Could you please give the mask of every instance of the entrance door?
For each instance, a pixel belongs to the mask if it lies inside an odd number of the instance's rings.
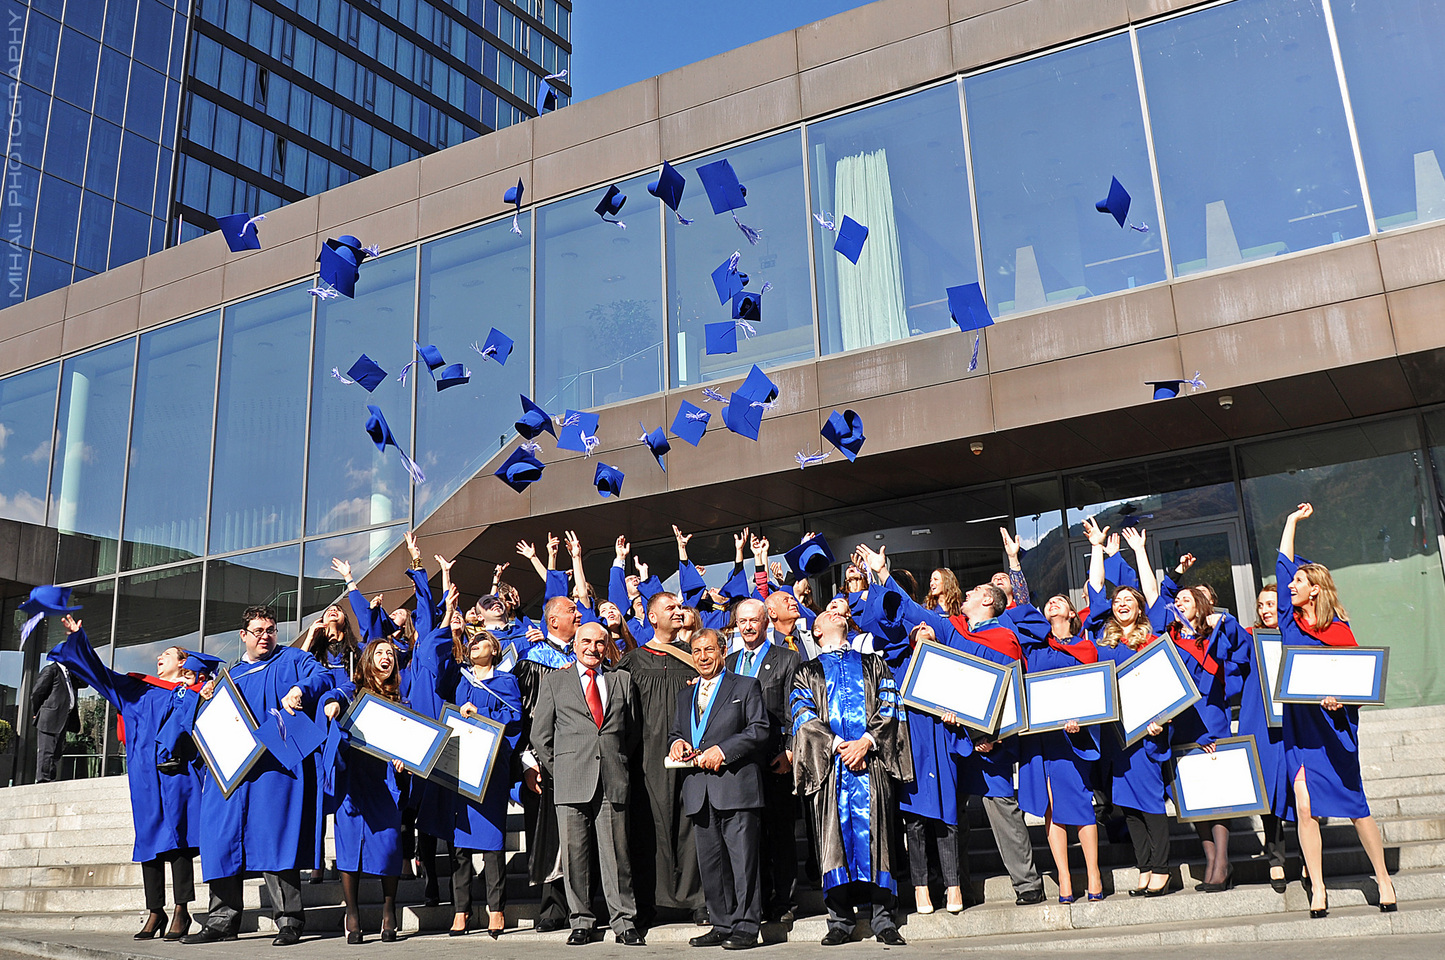
[[[1175,578],[1181,587],[1206,583],[1215,591],[1218,603],[1247,625],[1252,625],[1254,614],[1254,579],[1248,551],[1237,518],[1214,520],[1146,527],[1147,536],[1146,549],[1157,575],[1166,571],[1172,576],[1181,556],[1192,553],[1196,562],[1182,578]],[[1087,540],[1078,539],[1072,545],[1076,587],[1071,590],[1076,604],[1084,602],[1083,585],[1087,580],[1090,550]],[[1125,545],[1122,552],[1127,562],[1133,565],[1132,551]]]

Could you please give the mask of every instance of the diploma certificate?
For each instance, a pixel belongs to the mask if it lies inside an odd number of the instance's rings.
[[[1275,696],[1276,701],[1283,703],[1317,703],[1328,696],[1348,704],[1383,704],[1388,648],[1338,647],[1300,647],[1288,646],[1283,648],[1283,658]]]
[[[996,727],[1008,679],[1008,668],[931,641],[924,641],[917,646],[904,681],[901,700],[908,707],[937,715],[953,712],[965,726],[990,734]]]
[[[1256,680],[1261,686],[1269,727],[1282,727],[1283,714],[1282,705],[1274,699],[1283,658],[1283,643],[1278,629],[1256,628],[1253,633],[1253,640]]]
[[[1000,712],[996,736],[1001,739],[1007,736],[1029,732],[1024,704],[1024,693],[1023,672],[1016,662],[1009,668],[1010,678],[1005,688],[1003,702]]]
[[[381,758],[400,760],[407,769],[424,777],[429,775],[451,733],[452,728],[366,691],[353,704],[342,721],[343,730],[349,735],[351,746]]]
[[[1270,809],[1254,738],[1248,735],[1217,740],[1212,753],[1195,746],[1175,750],[1174,798],[1181,822],[1232,818],[1268,813]]]
[[[448,704],[443,711],[442,722],[451,732],[434,764],[429,778],[447,788],[478,800],[484,795],[505,735],[505,727],[490,718],[480,716],[464,717],[456,706]]]
[[[1106,660],[1099,663],[1024,675],[1028,727],[1031,734],[1061,729],[1071,720],[1077,720],[1082,726],[1118,720],[1118,702],[1116,694],[1115,667],[1113,661]]]
[[[264,752],[265,748],[255,735],[257,725],[239,691],[231,680],[228,671],[223,671],[217,681],[211,698],[201,706],[193,724],[193,739],[224,796],[229,797]]]
[[[1149,724],[1157,722],[1162,724],[1182,712],[1200,699],[1200,695],[1173,642],[1166,637],[1147,646],[1119,667],[1117,677],[1120,717],[1126,747],[1134,743],[1146,734]]]

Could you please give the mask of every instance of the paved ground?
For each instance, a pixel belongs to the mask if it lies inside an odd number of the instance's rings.
[[[174,944],[137,942],[122,938],[78,934],[57,936],[45,947],[13,953],[15,942],[0,930],[0,960],[32,960],[36,955],[66,960],[115,960],[157,958],[168,960],[293,960],[398,956],[424,949],[429,960],[558,960],[605,960],[625,957],[641,960],[665,950],[690,952],[690,948],[672,945],[633,949],[612,943],[610,937],[585,948],[568,948],[561,941],[530,936],[504,936],[496,942],[477,934],[455,939],[440,935],[415,936],[384,945],[371,935],[363,946],[348,945],[343,938],[306,937],[299,946],[283,950],[270,947],[271,935],[246,935],[237,942],[203,947],[186,947]],[[1445,951],[1445,935],[1393,936],[1373,939],[1347,938],[1206,946],[1173,946],[1163,949],[1069,952],[1069,960],[1234,960],[1243,955],[1266,950],[1271,960],[1439,960]],[[956,954],[958,941],[939,940],[888,949],[870,940],[827,949],[816,943],[790,943],[759,947],[750,956],[775,960],[845,960],[886,955],[932,960]],[[697,957],[718,960],[724,955],[721,950],[697,950]]]

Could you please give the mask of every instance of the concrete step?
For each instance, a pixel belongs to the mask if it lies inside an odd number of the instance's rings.
[[[1361,712],[1361,725],[1387,727],[1413,725],[1433,721],[1437,722],[1445,721],[1445,705],[1430,705],[1424,706],[1384,709],[1373,707],[1364,708]]]

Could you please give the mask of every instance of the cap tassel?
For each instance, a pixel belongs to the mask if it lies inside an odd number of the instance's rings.
[[[1194,376],[1184,382],[1191,387],[1192,391],[1207,389],[1206,385],[1200,376],[1200,372],[1197,369]]]
[[[519,217],[520,209],[514,215],[510,232],[521,237],[522,233],[519,224]]]
[[[677,222],[681,225],[689,225],[693,223],[693,219],[683,217],[677,210],[674,211]]]
[[[759,408],[765,411],[769,411],[777,407],[779,400],[774,399],[767,401],[754,401],[750,403],[750,408]]]
[[[426,483],[426,476],[418,464],[403,451],[398,447],[398,452],[407,471],[417,485]]]
[[[709,421],[711,416],[707,411],[701,410],[689,411],[685,414],[686,419],[693,421],[701,422],[705,423]]]
[[[365,253],[370,257],[377,257],[380,255],[381,249],[379,244],[372,244],[362,248]]]
[[[566,427],[580,424],[580,415],[574,413],[569,416],[565,415],[554,415],[553,420],[560,427]]]
[[[808,466],[820,464],[826,460],[830,454],[821,450],[816,453],[808,453],[806,450],[796,453],[795,459],[801,469],[806,469]]]
[[[735,322],[740,331],[744,334],[745,339],[750,339],[758,334],[756,330],[747,320],[740,319]]]
[[[416,365],[417,361],[414,359],[405,364],[397,378],[397,381],[403,385],[405,385],[407,377],[412,368]]]
[[[333,367],[331,370],[331,376],[344,384],[350,385],[354,385],[357,381],[349,378],[340,372],[338,367]]]
[[[24,624],[21,631],[19,649],[23,651],[25,642],[46,614],[42,611],[31,616]]]
[[[981,334],[976,334],[975,343],[973,347],[970,362],[968,368],[968,372],[972,372],[976,370],[978,365],[978,358],[981,340]]]
[[[595,435],[589,435],[585,433],[579,433],[579,437],[584,447],[584,456],[590,458],[595,449],[600,445],[600,439]]]
[[[722,396],[719,392],[712,388],[704,388],[702,393],[704,401],[717,401],[727,403],[726,398]]]
[[[519,448],[526,451],[534,456],[540,455],[541,451],[540,445],[534,441],[528,441],[519,445]]]
[[[470,344],[471,348],[485,359],[491,359],[496,360],[498,352],[496,346],[481,347],[479,342],[475,341]]]
[[[287,731],[286,724],[281,712],[275,708],[271,708],[268,713],[275,718],[277,728],[283,743],[287,741]]]
[[[733,212],[732,217],[735,223],[751,245],[756,245],[760,242],[761,236],[760,231],[750,227],[740,221],[735,212]]]
[[[831,232],[836,232],[837,226],[833,215],[827,212],[820,214],[813,214],[814,219],[825,229]]]
[[[247,220],[243,226],[241,232],[242,237],[245,237],[248,232],[256,229],[257,224],[265,220],[266,216],[262,214],[253,217]]]
[[[323,301],[336,298],[340,296],[339,291],[329,287],[321,287],[319,285],[308,290],[308,293]]]
[[[1128,223],[1129,228],[1141,233],[1149,234],[1150,230],[1149,225],[1142,223],[1140,224]]]
[[[605,222],[615,224],[622,230],[626,230],[626,223],[618,219],[610,219],[603,213],[600,218]]]

